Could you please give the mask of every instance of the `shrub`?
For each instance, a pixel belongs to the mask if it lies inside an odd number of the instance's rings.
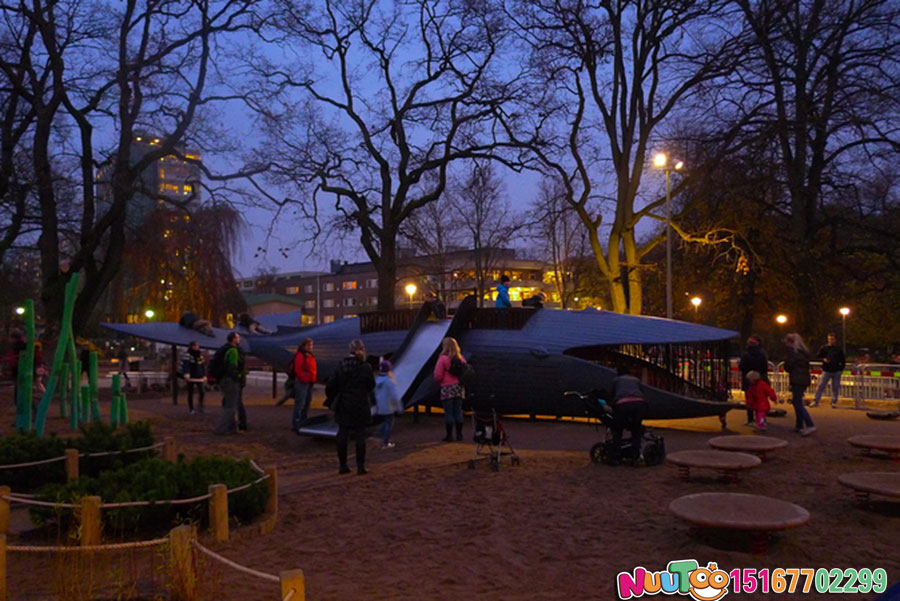
[[[200,457],[191,462],[182,461],[172,463],[156,458],[145,459],[122,468],[101,473],[99,477],[83,477],[66,485],[52,484],[42,489],[39,498],[45,501],[61,503],[78,503],[81,497],[91,495],[100,496],[104,503],[139,501],[159,501],[189,498],[206,494],[211,484],[223,483],[230,489],[250,483],[259,477],[247,461],[218,457]],[[116,535],[146,535],[165,531],[179,523],[190,521],[205,525],[208,519],[207,501],[183,505],[163,504],[129,508],[103,509],[102,517],[105,530]],[[247,522],[262,514],[268,499],[268,489],[263,481],[246,490],[229,495],[229,515],[235,522]],[[68,530],[72,523],[72,510],[36,507],[31,509],[32,520],[39,525],[57,524],[62,530]]]
[[[34,432],[29,433],[16,433],[0,438],[0,466],[25,463],[64,456],[65,443],[54,435],[39,438]],[[9,485],[14,492],[25,492],[35,490],[50,482],[57,482],[65,480],[65,465],[62,461],[37,466],[12,469],[0,469],[0,484]]]
[[[130,449],[147,447],[153,445],[154,441],[149,422],[137,422],[128,424],[122,429],[116,429],[101,422],[93,422],[80,428],[81,436],[71,441],[69,446],[79,449],[79,453],[90,453],[124,451]],[[155,451],[150,450],[145,452],[135,453],[127,453],[93,458],[83,457],[80,461],[79,474],[94,477],[105,471],[117,469],[155,455]]]

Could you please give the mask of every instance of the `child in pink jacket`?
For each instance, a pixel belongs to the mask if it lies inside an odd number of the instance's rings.
[[[777,397],[775,393],[768,383],[761,379],[760,373],[755,371],[749,371],[746,376],[749,385],[746,394],[746,403],[749,408],[755,410],[756,420],[756,430],[763,431],[767,430],[765,417],[770,408],[770,400],[773,402],[777,401]]]

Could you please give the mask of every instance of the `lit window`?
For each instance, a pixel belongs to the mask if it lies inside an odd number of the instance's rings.
[[[342,286],[343,290],[353,290],[357,289],[357,282],[355,281],[343,281]]]
[[[323,284],[323,290],[326,292],[332,292],[336,289],[333,282],[327,282]]]
[[[287,288],[286,289],[286,294],[290,295],[294,295],[299,293],[299,287],[289,287]]]
[[[202,158],[198,155],[192,154],[184,154],[185,158],[189,160],[199,161]]]
[[[352,307],[356,306],[357,303],[355,298],[350,297],[348,298],[344,298],[343,301],[343,306],[348,307]]]
[[[165,178],[165,170],[161,168],[159,170],[159,177],[161,178]]]
[[[325,308],[333,308],[334,306],[334,299],[324,299],[323,302],[322,306]]]
[[[357,314],[346,314],[348,315],[344,315],[343,318],[354,318],[358,316]]]
[[[331,323],[335,321],[335,319],[334,315],[324,315],[323,318],[323,323]]]
[[[184,194],[191,194],[193,191],[193,186],[190,184],[185,184],[183,187]]]

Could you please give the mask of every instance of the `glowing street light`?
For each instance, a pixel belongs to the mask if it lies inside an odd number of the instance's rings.
[[[690,303],[694,306],[695,312],[695,320],[697,316],[699,308],[702,303],[702,298],[698,296],[694,296],[696,297],[691,298]]]
[[[672,170],[681,170],[684,166],[683,162],[677,159],[670,167],[669,162],[669,157],[664,153],[657,153],[652,160],[654,166],[664,171],[665,175],[666,201],[666,296],[667,318],[671,319],[673,315],[672,288],[671,229],[671,185],[670,183]]]
[[[413,283],[409,283],[411,284],[406,285],[405,290],[409,297],[409,306],[411,310],[413,306],[413,297],[417,290],[417,286]]]
[[[846,354],[846,318],[850,313],[851,311],[849,307],[842,307],[838,310],[842,317],[842,350],[845,356]]]
[[[149,308],[145,310],[144,314],[147,319],[152,319],[155,315],[155,313],[153,309]]]
[[[15,313],[20,316],[25,314],[26,310],[24,307],[23,307],[20,306],[15,308]]]
[[[782,326],[786,324],[788,320],[787,316],[783,314],[780,314],[775,317],[775,321],[780,325]]]

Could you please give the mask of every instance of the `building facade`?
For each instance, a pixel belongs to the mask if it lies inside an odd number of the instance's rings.
[[[397,279],[394,286],[396,307],[415,306],[421,303],[428,292],[435,292],[450,308],[454,307],[465,297],[478,292],[480,279],[484,306],[493,306],[497,284],[503,274],[510,276],[510,297],[515,303],[542,291],[553,301],[551,288],[545,284],[546,267],[543,262],[516,258],[514,249],[490,249],[490,260],[486,259],[485,250],[480,255],[471,250],[459,250],[438,255],[420,256],[404,256],[398,260]],[[266,291],[298,298],[302,304],[303,324],[329,323],[339,319],[356,316],[360,313],[377,310],[378,276],[373,263],[342,263],[333,261],[329,272],[299,272],[264,277],[246,278],[238,281],[239,288],[244,294],[259,292],[258,286],[265,285]],[[407,291],[407,286],[415,287],[411,295]]]

